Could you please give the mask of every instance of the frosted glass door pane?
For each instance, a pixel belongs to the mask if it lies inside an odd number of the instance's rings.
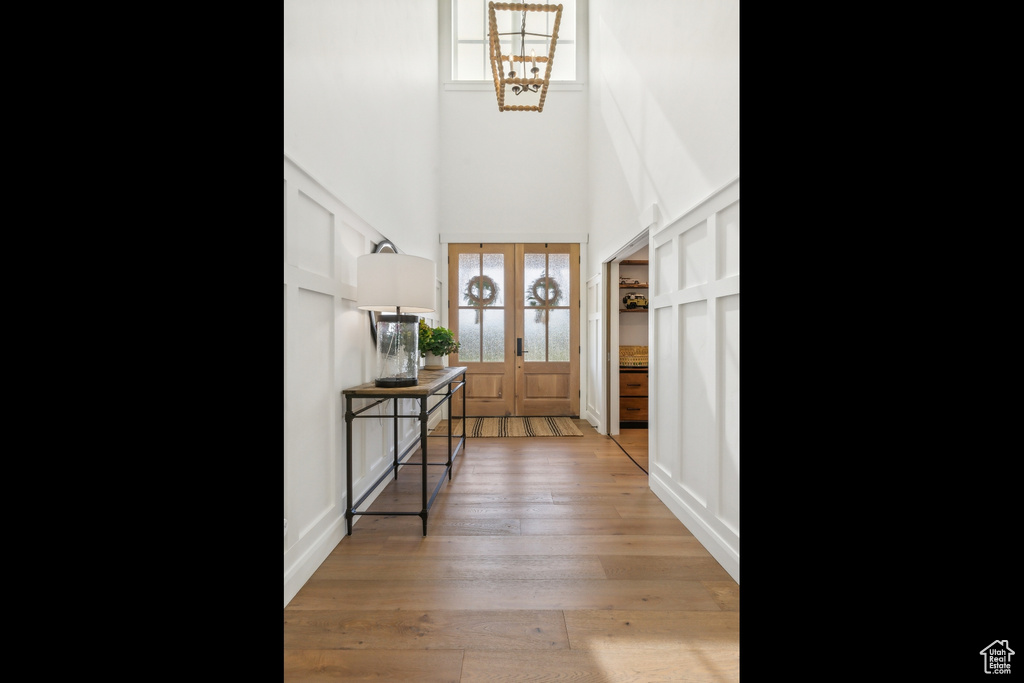
[[[501,285],[504,281],[504,254],[483,254],[483,260],[482,303],[486,306],[504,306],[504,294]]]
[[[483,362],[496,362],[501,363],[505,361],[504,334],[504,309],[484,309],[481,313],[483,320]]]
[[[479,362],[481,358],[481,328],[479,322],[479,310],[467,309],[459,309],[459,338],[461,345],[458,353],[460,362]]]
[[[523,348],[524,352],[523,360],[527,362],[544,362],[546,358],[546,327],[545,323],[546,311],[542,310],[534,311],[524,310]]]
[[[505,294],[503,290],[505,278],[505,255],[500,253],[459,253],[458,269],[459,305],[459,339],[462,344],[459,355],[460,361],[505,363]]]
[[[552,290],[549,296],[554,299],[554,293],[558,293],[557,299],[549,301],[549,305],[564,306],[569,305],[570,277],[569,254],[550,254],[548,258],[548,271],[549,281],[548,286]]]
[[[555,362],[565,362],[570,360],[569,348],[570,332],[569,309],[556,309],[548,312],[548,361]]]
[[[525,294],[524,299],[526,307],[544,305],[546,281],[539,279],[544,277],[546,266],[545,254],[537,254],[525,253],[524,258],[524,270],[523,279]]]
[[[474,305],[470,297],[470,280],[480,275],[480,265],[481,263],[479,254],[459,254],[459,306]]]

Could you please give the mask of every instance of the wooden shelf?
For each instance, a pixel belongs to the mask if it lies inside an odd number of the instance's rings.
[[[647,366],[623,365],[620,357],[620,418],[620,423],[635,425],[647,424]],[[646,260],[623,260],[619,265],[639,267],[645,270],[619,270],[620,279],[639,280],[640,276],[647,277],[647,268],[650,263]],[[649,296],[645,294],[630,294],[624,296],[620,295],[619,314],[648,313],[649,307],[624,308],[622,299],[646,299],[649,306]],[[619,284],[619,290],[650,290],[649,282],[638,282],[634,284]],[[636,324],[630,323],[629,327],[634,327],[638,324],[643,329],[650,323],[645,320]],[[636,383],[641,375],[643,387],[641,391]],[[643,360],[646,364],[646,347],[643,347]],[[622,350],[630,347],[620,346],[620,355]]]

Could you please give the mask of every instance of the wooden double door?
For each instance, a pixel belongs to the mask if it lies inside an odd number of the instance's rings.
[[[579,381],[580,347],[579,244],[475,244],[449,244],[448,266],[449,300],[449,325],[462,347],[449,357],[449,365],[466,366],[466,411],[469,416],[578,416],[580,398]]]

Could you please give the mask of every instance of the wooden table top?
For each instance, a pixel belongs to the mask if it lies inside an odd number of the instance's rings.
[[[458,376],[466,371],[466,366],[454,366],[436,370],[418,369],[418,384],[414,386],[390,388],[375,386],[374,381],[344,389],[342,394],[357,394],[361,396],[388,397],[419,397],[432,395],[443,388],[451,382],[455,381]]]

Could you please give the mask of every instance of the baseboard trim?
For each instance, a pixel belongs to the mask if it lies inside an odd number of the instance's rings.
[[[344,538],[347,531],[344,515],[331,524],[319,539],[285,572],[284,583],[284,608],[289,603],[334,549]]]
[[[727,544],[723,538],[717,533],[694,511],[665,484],[656,474],[656,469],[652,468],[649,478],[649,486],[656,496],[666,504],[672,512],[722,566],[739,585],[740,580],[739,563],[739,553]]]

